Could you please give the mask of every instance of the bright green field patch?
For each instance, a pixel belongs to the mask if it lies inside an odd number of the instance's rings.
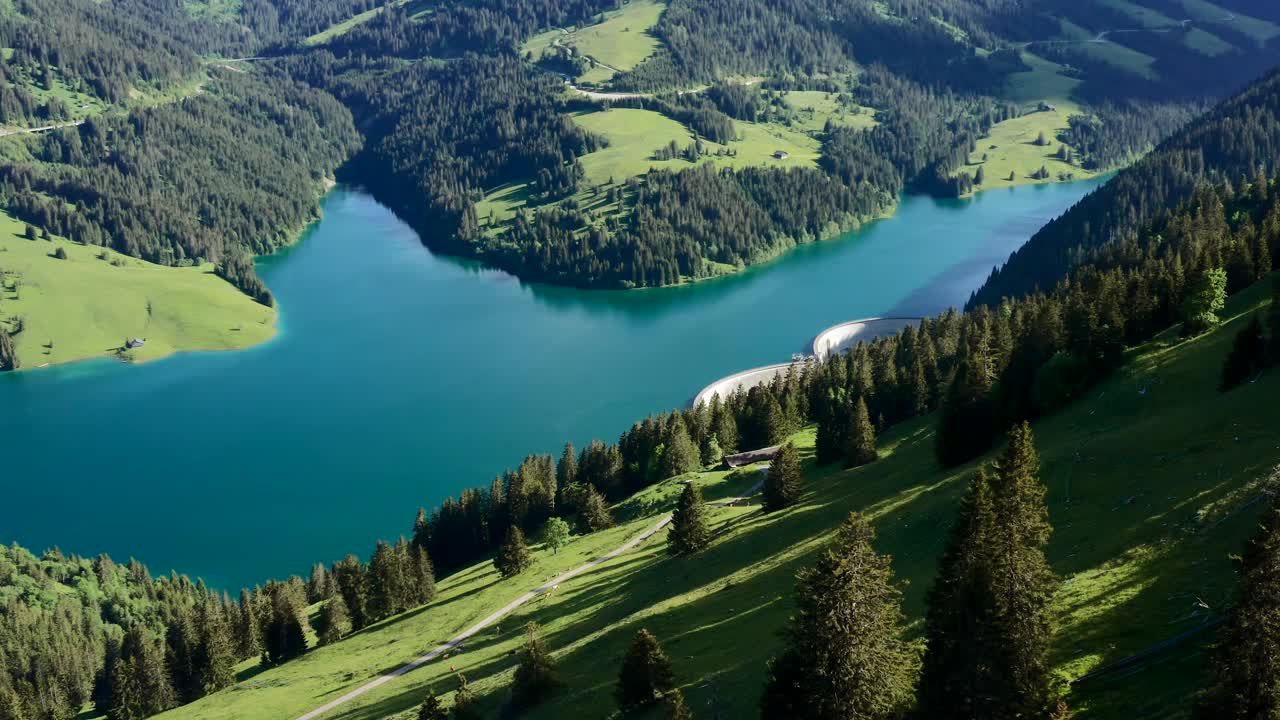
[[[1204,0],[1181,0],[1182,4],[1192,19],[1231,28],[1250,36],[1261,46],[1280,34],[1280,25],[1261,19],[1238,13],[1232,12]]]
[[[632,0],[620,9],[603,14],[602,22],[570,30],[554,29],[531,38],[522,48],[522,52],[531,52],[536,58],[549,48],[556,45],[575,49],[578,54],[591,60],[595,66],[578,78],[580,82],[597,84],[607,82],[618,71],[631,70],[656,52],[662,44],[650,31],[657,23],[666,8],[666,3],[655,0]]]
[[[862,129],[868,129],[877,125],[874,109],[860,106],[846,107],[839,102],[836,94],[823,91],[807,91],[793,90],[785,93],[785,99],[788,105],[800,115],[794,123],[795,128],[810,132],[823,132],[828,121],[840,126]]]
[[[609,717],[619,660],[636,628],[647,627],[662,640],[691,707],[705,717],[755,718],[767,662],[791,611],[795,571],[808,564],[849,511],[865,512],[878,530],[877,550],[892,556],[894,570],[904,582],[910,636],[918,639],[926,595],[972,466],[940,471],[934,458],[933,416],[894,427],[879,438],[881,461],[852,471],[806,466],[805,496],[793,509],[764,515],[757,505],[710,510],[714,544],[694,559],[668,558],[661,534],[514,612],[493,629],[483,631],[458,654],[417,669],[326,715],[336,720],[410,719],[427,690],[452,691],[452,671],[464,672],[483,696],[483,716],[496,718],[507,694],[522,624],[532,620],[543,624],[567,688],[523,716],[535,720]],[[1271,292],[1266,281],[1231,299],[1223,328],[1188,342],[1169,333],[1130,353],[1128,365],[1071,405],[1034,426],[1054,532],[1047,555],[1064,582],[1054,600],[1058,629],[1050,656],[1058,672],[1071,679],[1195,628],[1209,617],[1199,602],[1219,611],[1229,602],[1235,579],[1230,557],[1252,533],[1265,503],[1255,501],[1280,458],[1280,430],[1274,419],[1280,396],[1280,370],[1228,395],[1216,392],[1220,369],[1233,337]],[[619,546],[668,511],[680,485],[668,480],[618,507],[623,526],[575,540],[557,556],[537,549],[535,567],[515,580],[499,581],[487,561],[443,581],[436,601],[283,666],[244,678],[239,685],[163,716],[169,718],[268,720],[296,716],[397,667],[558,572]],[[1187,718],[1191,696],[1202,682],[1201,652],[1209,633],[1168,648],[1126,674],[1074,687],[1067,701],[1083,718]],[[750,475],[707,472],[696,477],[710,500],[733,495],[754,484]],[[811,456],[814,434],[811,428],[793,437],[805,456]]]
[[[1032,69],[1024,72],[1014,73],[1007,76],[1004,97],[1009,100],[1020,103],[1036,101],[1065,101],[1081,83],[1080,79],[1067,76],[1059,65],[1028,52],[1022,52],[1022,59]]]
[[[229,21],[234,21],[239,18],[242,8],[242,0],[187,0],[184,4],[188,14],[195,18]]]
[[[1027,184],[1038,184],[1057,181],[1060,172],[1070,174],[1073,179],[1085,179],[1095,175],[1079,166],[1065,162],[1055,157],[1062,143],[1055,139],[1058,132],[1068,127],[1068,118],[1080,111],[1073,103],[1061,101],[1052,110],[1032,112],[997,124],[991,128],[988,136],[977,140],[977,151],[970,154],[964,171],[974,176],[979,166],[983,168],[985,177],[982,186],[975,186],[975,190],[988,190]],[[1035,179],[1030,176],[1044,166],[1051,176],[1046,179]],[[1046,146],[1037,145],[1036,141],[1042,132],[1050,143]],[[1015,175],[1013,181],[1008,180],[1011,172]]]
[[[384,10],[387,5],[382,5],[353,16],[303,40],[303,45],[314,46],[323,44],[348,32],[352,29],[371,20]],[[421,0],[393,0],[389,4],[395,7],[401,7],[411,4],[415,6],[410,11],[410,19],[416,19],[431,11],[430,4]]]
[[[21,236],[25,225],[9,216],[0,213],[0,270],[5,274],[0,299],[0,317],[7,322],[20,315],[26,327],[15,339],[24,369],[114,354],[129,338],[145,338],[145,347],[129,351],[129,360],[151,360],[180,351],[240,349],[274,337],[276,312],[254,301],[214,274],[212,266],[174,268],[159,266],[96,247],[79,245],[62,239],[30,241]],[[64,261],[51,256],[60,247],[68,254]]]
[[[1217,36],[1200,28],[1191,28],[1184,37],[1184,44],[1192,49],[1209,56],[1218,56],[1234,50],[1235,46],[1223,40]]]
[[[650,168],[684,169],[693,165],[682,159],[662,161],[653,159],[654,152],[674,140],[682,148],[694,142],[694,136],[685,125],[654,111],[630,109],[612,109],[577,115],[574,119],[581,127],[609,138],[610,147],[580,157],[589,182],[593,184],[607,183],[611,178],[620,183],[628,177],[645,174]],[[721,148],[736,150],[736,157],[714,156],[704,157],[700,162],[712,162],[731,167],[774,165],[782,167],[814,166],[820,153],[818,141],[802,133],[782,127],[734,121],[741,140],[724,145],[705,142],[712,153]],[[790,156],[784,160],[776,160],[771,155],[780,149]]]
[[[1143,27],[1151,29],[1159,29],[1175,27],[1181,25],[1178,21],[1160,12],[1137,4],[1128,0],[1096,0],[1101,5],[1122,12],[1135,20]]]
[[[1065,19],[1060,19],[1063,38],[1074,42],[1065,46],[1069,51],[1079,53],[1147,79],[1154,79],[1158,76],[1152,67],[1155,61],[1153,57],[1106,39],[1095,41],[1097,34],[1090,31]]]

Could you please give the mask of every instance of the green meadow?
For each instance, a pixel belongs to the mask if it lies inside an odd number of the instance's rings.
[[[638,109],[612,108],[573,115],[574,122],[583,128],[608,138],[609,146],[578,158],[584,168],[587,186],[601,186],[610,182],[623,183],[630,177],[643,175],[651,169],[666,169],[678,171],[696,166],[685,159],[655,160],[655,152],[673,141],[682,149],[695,142],[695,136],[687,126],[658,112]],[[708,154],[699,159],[698,164],[712,163],[726,167],[740,168],[752,166],[815,167],[820,154],[820,142],[812,135],[774,123],[763,124],[734,121],[740,139],[725,145],[704,141]],[[487,220],[491,215],[495,224],[489,226],[491,231],[500,231],[499,224],[511,218],[518,209],[531,205],[527,183],[506,184],[489,192],[477,207],[478,217]],[[608,205],[591,187],[580,191],[575,197],[583,206],[605,215],[618,211],[617,205]],[[772,154],[780,149],[788,154],[787,159],[775,159]],[[718,150],[733,151],[735,155],[715,155]]]
[[[1106,39],[1095,42],[1097,34],[1066,19],[1059,19],[1062,40],[1072,41],[1067,47],[1070,51],[1088,56],[1095,60],[1103,62],[1143,78],[1152,79],[1159,77],[1152,67],[1156,58]]]
[[[536,59],[546,50],[557,45],[574,49],[577,54],[592,61],[593,66],[576,79],[581,83],[596,85],[608,82],[619,71],[631,70],[659,50],[662,42],[650,32],[666,9],[666,3],[659,0],[631,0],[619,9],[602,14],[599,22],[577,28],[553,29],[529,39],[522,48],[522,53],[532,53]]]
[[[123,359],[142,362],[182,351],[241,349],[274,337],[276,312],[252,300],[213,273],[213,265],[173,268],[153,264],[97,247],[84,246],[59,238],[32,241],[24,238],[24,224],[5,214],[0,214],[0,320],[11,331],[16,318],[21,318],[25,329],[15,337],[18,353],[24,369],[91,358],[116,356],[128,338],[145,338],[146,346],[118,354]],[[66,260],[54,257],[58,249],[66,252]]]
[[[1233,12],[1204,0],[1181,0],[1181,4],[1191,18],[1197,21],[1234,29],[1251,37],[1261,46],[1280,34],[1280,26],[1275,23],[1237,12]]]
[[[1058,132],[1067,128],[1069,116],[1079,113],[1079,108],[1069,101],[1057,100],[1050,110],[1032,110],[1021,116],[994,125],[986,136],[977,140],[977,150],[969,155],[968,162],[963,171],[975,176],[979,167],[983,168],[984,182],[975,190],[988,190],[1019,185],[1056,182],[1060,173],[1068,174],[1074,179],[1085,179],[1096,175],[1076,164],[1064,162],[1056,156],[1063,143],[1055,139]],[[1047,168],[1050,176],[1042,180],[1031,176],[1042,167]],[[1042,132],[1049,145],[1038,145],[1037,140]]]
[[[1280,436],[1273,411],[1280,398],[1280,379],[1275,372],[1227,395],[1216,392],[1219,371],[1234,334],[1269,297],[1270,283],[1261,283],[1230,300],[1224,325],[1199,339],[1183,340],[1171,331],[1134,350],[1123,370],[1035,428],[1054,532],[1048,553],[1063,581],[1054,603],[1058,629],[1051,660],[1067,682],[1180,636],[1125,671],[1078,682],[1069,698],[1073,708],[1097,719],[1184,718],[1201,677],[1203,649],[1212,632],[1196,632],[1225,608],[1234,587],[1231,557],[1254,530],[1262,492],[1276,481]],[[905,581],[909,636],[919,639],[925,597],[961,494],[974,466],[940,471],[933,457],[933,422],[932,416],[891,429],[880,437],[881,461],[855,470],[807,466],[806,495],[798,507],[765,516],[756,505],[710,509],[716,539],[708,550],[691,559],[669,559],[660,533],[637,548],[559,586],[468,641],[458,653],[408,673],[325,716],[345,720],[410,719],[425,692],[449,693],[455,686],[454,672],[465,673],[482,697],[486,716],[495,716],[506,697],[524,622],[543,624],[567,686],[547,704],[525,714],[524,718],[609,717],[614,710],[610,692],[619,661],[634,630],[647,627],[664,642],[692,709],[708,717],[754,716],[766,665],[789,614],[794,573],[812,560],[838,522],[855,509],[869,515],[879,532],[878,549],[892,556],[896,573]],[[441,581],[439,599],[281,667],[260,672],[246,667],[239,685],[162,716],[166,718],[293,718],[414,658],[528,589],[605,552],[648,528],[670,509],[682,478],[701,484],[710,500],[731,496],[754,485],[755,473],[709,471],[663,482],[617,507],[619,527],[575,540],[557,555],[537,547],[535,568],[512,580],[500,580],[487,562]],[[792,437],[807,457],[812,451],[813,429]]]

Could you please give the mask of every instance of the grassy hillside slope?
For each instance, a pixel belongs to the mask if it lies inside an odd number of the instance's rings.
[[[1197,627],[1226,608],[1234,584],[1229,555],[1238,552],[1264,505],[1256,500],[1280,461],[1279,373],[1223,396],[1215,391],[1221,366],[1234,334],[1270,294],[1263,282],[1232,299],[1224,326],[1201,338],[1185,342],[1170,332],[1135,350],[1125,368],[1072,406],[1035,426],[1055,531],[1048,554],[1065,581],[1055,603],[1060,625],[1052,656],[1060,674],[1070,680]],[[924,598],[970,467],[940,472],[933,458],[933,417],[891,429],[881,439],[882,461],[853,471],[810,467],[805,501],[788,511],[765,517],[756,505],[712,510],[717,539],[703,555],[687,560],[668,559],[661,536],[560,587],[467,642],[464,650],[385,685],[327,716],[347,719],[408,718],[426,690],[451,691],[454,670],[467,674],[493,714],[504,700],[524,622],[543,623],[569,687],[527,718],[607,717],[613,708],[610,690],[626,643],[637,627],[648,627],[665,643],[695,713],[733,718],[754,716],[766,662],[778,645],[777,633],[789,615],[794,572],[812,559],[832,528],[852,510],[868,512],[879,531],[878,549],[892,555],[899,578],[909,581],[906,598],[913,634],[919,634]],[[575,540],[557,556],[539,550],[536,567],[513,581],[501,581],[487,563],[444,580],[438,600],[277,669],[246,675],[235,688],[166,714],[166,718],[293,718],[407,661],[548,578],[625,542],[670,508],[679,485],[672,479],[617,508],[625,523],[611,531]],[[1200,653],[1211,632],[1203,632],[1145,660],[1139,667],[1076,686],[1070,701],[1089,718],[1185,718],[1188,699],[1200,683]],[[713,500],[753,484],[751,473],[706,472],[695,477]],[[795,436],[806,453],[812,452],[813,432]]]
[[[61,239],[31,241],[23,238],[24,224],[0,212],[0,320],[10,329],[14,318],[23,317],[27,329],[15,337],[23,369],[113,354],[131,337],[146,338],[146,346],[126,353],[127,358],[141,362],[181,351],[239,349],[263,342],[275,334],[275,311],[256,302],[213,273],[213,266],[189,267],[164,267],[97,247],[84,246]],[[53,257],[58,249],[66,251],[67,259]]]

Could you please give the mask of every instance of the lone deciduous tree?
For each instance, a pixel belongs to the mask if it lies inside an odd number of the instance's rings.
[[[545,546],[555,554],[569,541],[570,533],[570,528],[568,523],[559,517],[552,517],[546,523],[543,530],[543,538]]]
[[[795,595],[795,611],[785,632],[786,650],[770,662],[761,708],[764,720],[837,720],[847,718],[885,719],[898,717],[910,703],[915,673],[914,652],[901,638],[901,586],[894,581],[890,557],[878,555],[872,546],[874,530],[861,514],[853,513],[840,527],[836,539],[820,556],[816,563],[798,573]]]
[[[669,553],[677,556],[693,554],[702,550],[710,544],[710,533],[707,523],[704,503],[701,491],[693,482],[687,482],[673,512],[667,539]]]
[[[1227,274],[1223,268],[1214,268],[1206,271],[1200,278],[1196,280],[1182,306],[1182,311],[1184,322],[1183,331],[1185,335],[1196,335],[1204,333],[1219,322],[1217,313],[1225,307],[1227,292]]]

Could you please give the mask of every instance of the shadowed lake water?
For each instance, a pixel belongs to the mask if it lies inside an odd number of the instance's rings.
[[[483,484],[530,452],[558,452],[564,441],[612,440],[635,419],[683,404],[706,383],[737,370],[787,359],[827,325],[876,314],[931,314],[962,302],[990,271],[1039,227],[1098,185],[1099,181],[992,191],[964,201],[906,197],[896,215],[840,240],[804,247],[765,267],[697,286],[635,292],[589,292],[525,285],[505,274],[429,253],[403,223],[363,192],[339,188],[324,200],[325,217],[292,249],[261,261],[259,268],[281,305],[281,336],[268,344],[243,352],[182,355],[135,368],[103,360],[0,377],[0,439],[5,478],[0,503],[0,542],[144,560],[157,574],[175,568],[227,589],[307,570],[311,563],[371,551],[375,539],[408,533],[417,506],[430,506],[465,487]]]

